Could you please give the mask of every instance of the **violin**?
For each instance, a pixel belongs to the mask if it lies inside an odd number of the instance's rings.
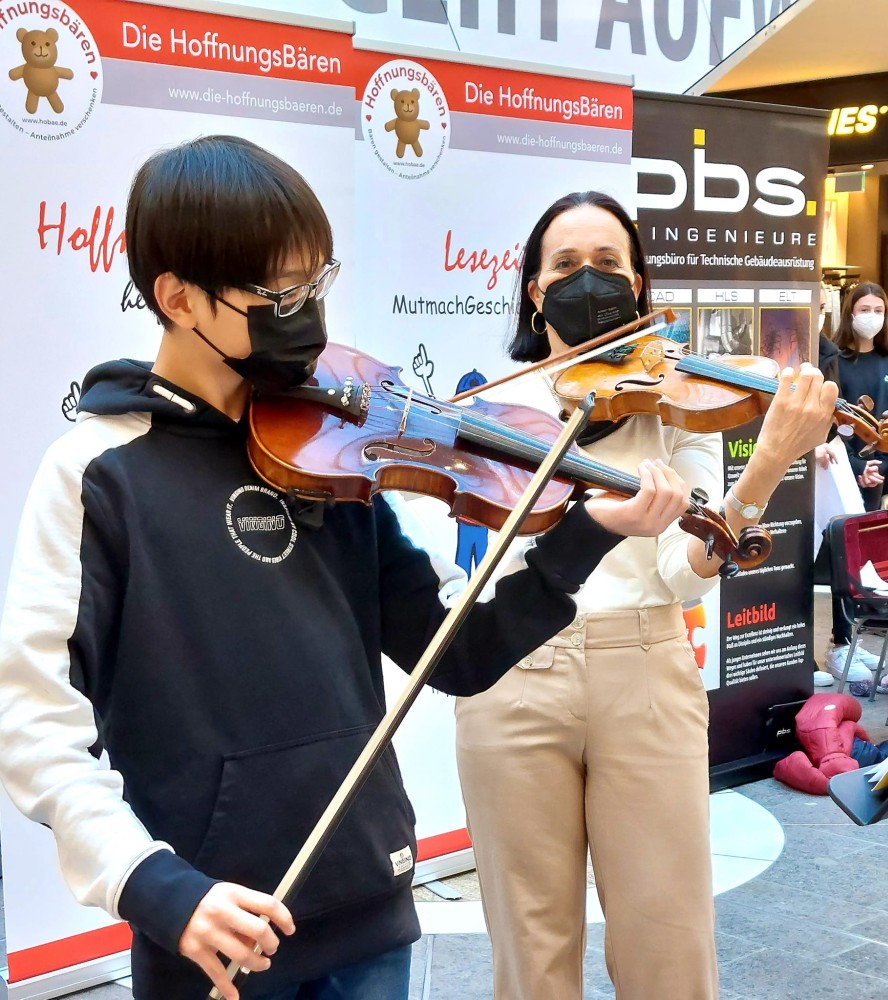
[[[732,429],[763,415],[779,385],[777,363],[771,359],[755,356],[726,355],[714,361],[688,352],[683,344],[659,336],[637,339],[632,346],[590,362],[583,362],[567,368],[553,380],[553,389],[568,411],[592,389],[597,393],[590,419],[616,422],[630,415],[654,414],[665,423],[697,434]],[[872,400],[864,396],[858,405],[837,399],[833,419],[843,437],[855,434],[867,443],[860,456],[864,457],[876,450],[888,450],[888,417],[878,420],[871,414]]]
[[[256,397],[250,405],[248,455],[257,474],[275,489],[312,500],[369,502],[376,491],[393,489],[433,496],[447,503],[454,517],[498,531],[537,467],[545,457],[563,424],[556,418],[529,407],[476,400],[465,407],[422,395],[401,381],[400,371],[348,346],[328,344],[309,383],[285,395]],[[575,445],[558,466],[557,478],[548,485],[525,520],[521,533],[534,534],[547,530],[562,517],[570,500],[595,487],[628,498],[640,490],[639,479],[592,460]],[[771,551],[770,534],[758,526],[745,527],[737,537],[723,516],[709,509],[704,492],[694,490],[679,527],[704,541],[708,558],[714,554],[723,560],[722,576],[762,564]]]

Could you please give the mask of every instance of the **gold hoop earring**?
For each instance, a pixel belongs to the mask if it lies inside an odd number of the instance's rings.
[[[530,324],[531,331],[535,334],[541,336],[546,334],[546,323],[544,318],[539,311],[534,311],[531,317]],[[543,318],[544,322],[544,326],[542,330],[537,329],[535,322],[537,317]]]

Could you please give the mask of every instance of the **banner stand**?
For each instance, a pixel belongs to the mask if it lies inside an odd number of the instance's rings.
[[[8,985],[8,969],[0,969],[0,1000],[48,1000],[124,978],[130,974],[130,954],[126,951],[73,966],[20,982]]]
[[[827,112],[727,100],[636,92],[633,159],[637,180],[637,220],[650,271],[653,307],[672,306],[692,351],[706,357],[757,355],[772,359],[775,372],[815,358],[825,177],[828,158]],[[769,503],[761,525],[772,533],[774,549],[766,563],[723,582],[684,612],[710,701],[710,787],[716,791],[772,775],[774,763],[794,749],[794,717],[813,687],[813,557],[814,483],[810,454],[793,463]],[[725,487],[735,484],[756,448],[761,418],[722,432]]]

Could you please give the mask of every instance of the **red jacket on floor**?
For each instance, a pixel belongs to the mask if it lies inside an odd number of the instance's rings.
[[[869,742],[870,738],[866,731],[857,724],[861,716],[860,704],[850,695],[818,693],[811,696],[796,716],[796,733],[805,751],[796,751],[776,764],[774,777],[793,788],[813,794],[827,795],[828,779],[839,773],[857,769],[860,765],[849,755],[855,737]]]

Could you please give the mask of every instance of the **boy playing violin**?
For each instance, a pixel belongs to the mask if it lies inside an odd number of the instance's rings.
[[[410,670],[464,582],[462,571],[433,559],[403,525],[397,502],[377,496],[371,505],[336,504],[315,531],[295,523],[285,497],[263,484],[248,464],[244,415],[252,392],[283,391],[308,379],[328,339],[320,301],[338,274],[329,221],[306,181],[286,163],[246,140],[214,135],[156,154],[138,170],[127,202],[126,239],[131,278],[164,329],[154,364],[113,360],[86,375],[76,425],[47,451],[25,507],[0,632],[0,776],[18,807],[56,836],[62,872],[78,899],[131,922],[134,993],[137,1000],[203,1000],[212,982],[228,1000],[238,995],[224,973],[221,954],[264,976],[251,984],[251,997],[406,998],[411,944],[420,934],[411,896],[415,822],[391,748],[375,769],[291,912],[269,895],[384,712],[381,655]],[[570,622],[576,612],[570,596],[623,536],[660,534],[687,506],[687,489],[676,473],[659,463],[644,462],[639,495],[625,502],[600,497],[578,504],[498,584],[493,600],[475,606],[433,678],[434,686],[448,694],[469,695],[491,686],[509,667]],[[103,745],[111,768],[97,759]]]

